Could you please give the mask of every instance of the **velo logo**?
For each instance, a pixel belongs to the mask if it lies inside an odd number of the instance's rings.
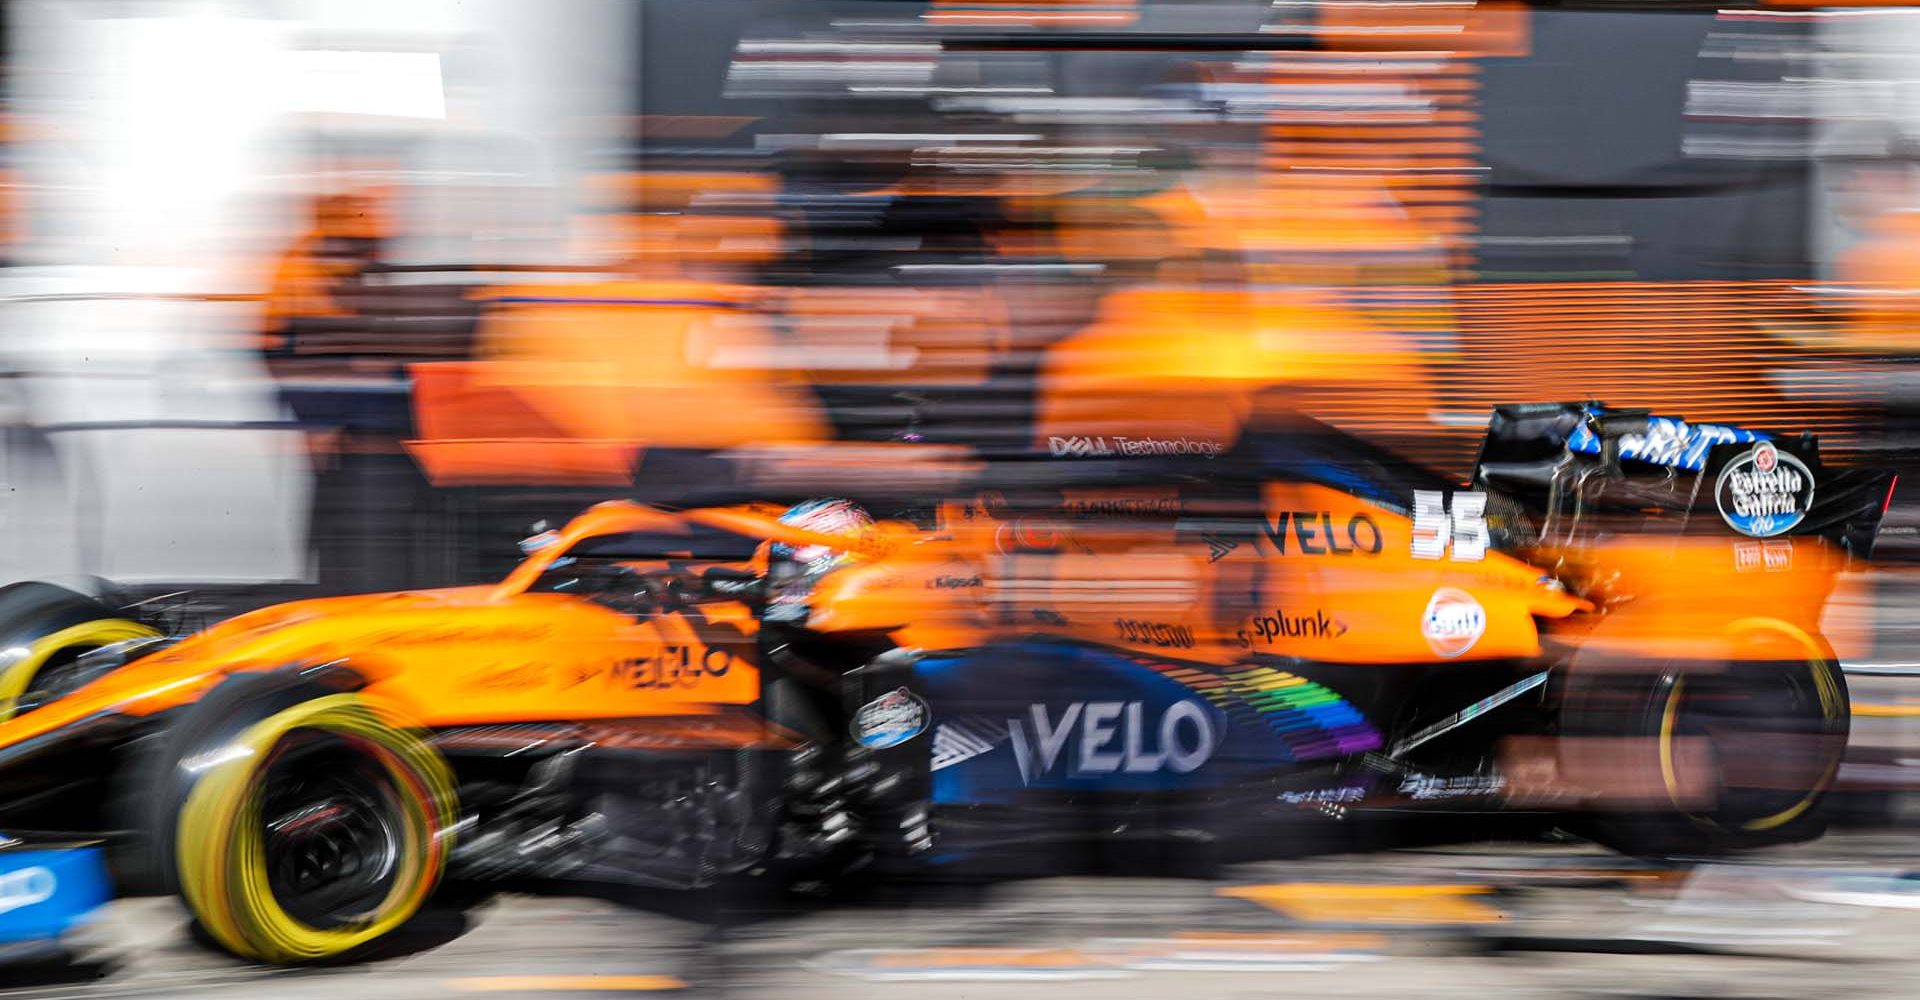
[[[1196,770],[1210,758],[1216,746],[1216,731],[1206,709],[1198,702],[1187,698],[1169,705],[1156,721],[1147,720],[1142,702],[1095,701],[1069,703],[1056,719],[1045,704],[1029,705],[1029,719],[1008,719],[1008,730],[1023,784],[1030,784],[1054,773],[1070,743],[1074,750],[1066,755],[1066,775],[1076,777],[1122,773],[1137,774],[1169,771],[1184,774]]]

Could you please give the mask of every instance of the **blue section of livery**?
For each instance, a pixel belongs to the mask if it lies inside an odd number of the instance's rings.
[[[110,886],[101,850],[91,847],[45,849],[24,847],[0,850],[0,944],[55,939],[83,922],[110,898]]]
[[[1727,443],[1747,443],[1772,439],[1769,434],[1725,425],[1691,424],[1677,418],[1651,417],[1646,435],[1624,435],[1620,441],[1620,457],[1690,471],[1699,471],[1705,468],[1708,454],[1715,445]],[[1598,455],[1602,452],[1601,441],[1584,422],[1574,428],[1566,443],[1568,450],[1576,453]],[[1589,407],[1585,411],[1590,415],[1600,415],[1607,411]]]
[[[1038,792],[1155,792],[1217,787],[1273,772],[1301,758],[1300,747],[1319,740],[1319,731],[1365,722],[1351,706],[1339,701],[1278,719],[1229,702],[1229,711],[1191,687],[1118,650],[1033,639],[995,646],[959,656],[925,658],[916,665],[920,686],[934,710],[932,797],[936,805],[1006,804]]]

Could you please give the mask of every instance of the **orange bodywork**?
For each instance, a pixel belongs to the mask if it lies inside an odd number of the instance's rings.
[[[1826,613],[1837,595],[1864,585],[1861,576],[1847,572],[1848,555],[1819,537],[1758,539],[1624,535],[1576,548],[1536,553],[1542,563],[1558,562],[1563,577],[1608,608],[1607,614],[1569,623],[1562,633],[1589,652],[1594,663],[1653,657],[1695,660],[1806,659],[1832,660],[1835,655],[1857,655],[1869,649],[1873,638],[1867,626],[1834,623]],[[1767,655],[1755,651],[1755,632],[1765,632]]]
[[[12,745],[103,712],[143,716],[193,702],[230,673],[338,663],[365,677],[367,697],[410,724],[443,727],[485,723],[717,715],[759,700],[754,616],[744,604],[717,601],[702,605],[702,623],[676,614],[637,618],[571,595],[531,592],[527,589],[560,554],[584,538],[626,532],[676,532],[686,524],[676,516],[622,502],[595,507],[570,524],[554,545],[533,555],[499,585],[299,601],[241,615],[108,675],[57,703],[0,725],[0,745]]]
[[[438,728],[509,722],[734,718],[760,700],[759,606],[719,591],[666,611],[635,613],[538,585],[583,543],[621,534],[671,539],[718,531],[737,540],[726,560],[665,543],[660,555],[618,565],[641,571],[726,569],[766,576],[768,543],[837,549],[849,557],[806,592],[806,627],[817,634],[886,634],[900,647],[956,651],[1027,636],[1074,640],[1182,660],[1229,664],[1266,656],[1354,666],[1533,659],[1545,653],[1541,627],[1589,649],[1639,656],[1831,659],[1820,616],[1841,575],[1842,555],[1816,539],[1751,541],[1627,535],[1519,558],[1491,550],[1470,561],[1415,557],[1413,522],[1400,510],[1311,483],[1273,482],[1260,488],[1257,511],[1199,510],[1167,488],[1070,490],[1040,514],[1011,511],[993,494],[944,505],[935,531],[883,520],[854,535],[826,535],[780,522],[778,507],[756,505],[671,512],[621,501],[600,504],[578,517],[496,585],[299,601],[241,615],[119,669],[62,699],[0,724],[0,747],[19,744],[97,715],[145,716],[194,702],[230,673],[337,664],[362,677],[368,699],[410,724]],[[1231,522],[1252,528],[1227,536],[1192,526]]]
[[[854,599],[821,601],[832,613],[913,620],[927,647],[965,647],[990,635],[1029,634],[1069,638],[1215,663],[1232,663],[1262,654],[1331,663],[1380,664],[1529,657],[1542,651],[1536,618],[1562,618],[1590,605],[1561,591],[1534,566],[1496,553],[1472,564],[1421,560],[1411,556],[1412,526],[1406,515],[1331,488],[1299,482],[1266,485],[1254,535],[1222,552],[1198,537],[1186,537],[1171,517],[1089,519],[1088,511],[1136,510],[1146,514],[1171,509],[1172,492],[1152,489],[1067,491],[1061,514],[1001,516],[982,504],[951,505],[942,531],[951,539],[923,557],[917,573],[899,570],[899,559],[883,560],[827,584],[858,587]],[[1439,654],[1423,633],[1422,618],[1442,587],[1467,591],[1485,613],[1484,631],[1466,649]],[[913,617],[904,609],[881,613],[875,585],[864,577],[893,580],[891,590],[911,595],[944,579],[977,580],[977,586],[953,588],[938,614]],[[1207,516],[1188,507],[1187,517]]]

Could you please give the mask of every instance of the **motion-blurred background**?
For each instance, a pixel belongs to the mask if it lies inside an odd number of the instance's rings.
[[[93,576],[154,593],[193,587],[214,614],[289,598],[497,579],[530,527],[615,495],[663,502],[843,494],[935,497],[984,465],[1137,443],[1188,454],[1229,447],[1249,413],[1272,403],[1307,413],[1465,482],[1495,403],[1597,400],[1705,421],[1818,433],[1827,458],[1909,470],[1920,457],[1920,9],[1864,4],[1325,0],[13,0],[0,7],[0,580]],[[1920,475],[1905,475],[1881,532],[1869,599],[1834,608],[1871,641],[1853,652],[1856,754],[1841,778],[1860,820],[1898,819],[1920,737],[1920,618],[1905,562],[1920,556]],[[1082,889],[1065,904],[1097,913],[1106,890]]]
[[[152,584],[285,583],[340,591],[467,581],[495,572],[529,523],[629,489],[658,500],[738,474],[842,482],[846,449],[824,469],[797,462],[826,442],[920,442],[918,466],[1064,447],[1096,428],[1219,441],[1262,393],[1462,477],[1494,402],[1596,399],[1710,420],[1818,431],[1828,454],[1905,465],[1915,448],[1912,320],[1920,299],[1912,73],[1920,23],[1904,9],[1437,2],[786,2],[638,0],[178,3],[8,3],[3,335],[5,575],[90,574]],[[1911,547],[1915,522],[1901,496],[1881,539],[1883,558]]]

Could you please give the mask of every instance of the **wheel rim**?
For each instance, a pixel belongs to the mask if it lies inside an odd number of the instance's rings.
[[[1723,672],[1671,678],[1663,701],[1660,726],[1661,768],[1670,793],[1679,793],[1680,746],[1690,739],[1704,749],[1706,768],[1717,792],[1713,808],[1693,815],[1703,823],[1758,833],[1786,825],[1810,809],[1832,781],[1845,745],[1845,704],[1827,658],[1785,659],[1794,646],[1791,635],[1744,635],[1743,649],[1754,658],[1736,660]]]
[[[266,769],[260,818],[267,886],[286,914],[308,927],[325,930],[364,922],[374,914],[393,891],[405,838],[402,794],[385,768],[346,738],[333,735],[302,733],[278,746]]]

